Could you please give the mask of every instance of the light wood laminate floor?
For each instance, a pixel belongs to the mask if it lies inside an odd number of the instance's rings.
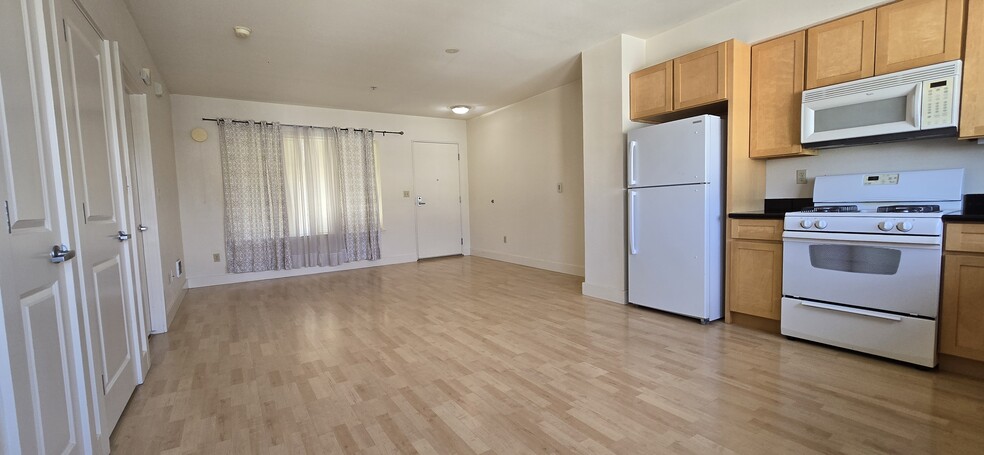
[[[558,453],[622,454],[705,453],[980,453],[984,448],[984,382],[953,374],[929,371],[720,323],[707,325],[637,307],[609,303],[580,296],[580,278],[473,257],[464,257],[260,282],[190,290],[169,333],[152,338],[154,364],[145,384],[133,396],[111,440],[114,454],[366,453],[483,454]]]

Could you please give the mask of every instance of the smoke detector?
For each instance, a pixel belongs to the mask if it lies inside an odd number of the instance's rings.
[[[251,33],[251,29],[245,26],[240,26],[236,25],[238,26],[234,26],[234,32],[237,37],[244,39],[249,37]]]

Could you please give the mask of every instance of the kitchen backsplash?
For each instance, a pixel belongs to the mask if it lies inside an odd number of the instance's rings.
[[[814,178],[819,175],[934,169],[965,168],[964,193],[984,193],[984,146],[971,141],[959,141],[954,138],[920,140],[823,150],[816,156],[768,160],[766,164],[766,198],[812,198]],[[807,170],[807,184],[797,184],[796,171],[803,169]]]

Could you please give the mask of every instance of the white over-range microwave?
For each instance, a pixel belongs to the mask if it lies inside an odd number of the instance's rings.
[[[931,137],[956,136],[958,125],[962,62],[957,60],[804,91],[802,95],[801,140],[804,147],[818,149]]]

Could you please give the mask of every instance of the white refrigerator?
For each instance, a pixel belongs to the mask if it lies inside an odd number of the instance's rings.
[[[630,303],[699,319],[701,323],[707,323],[723,316],[724,158],[722,120],[717,116],[704,115],[633,130],[628,133],[627,179],[628,299]]]

